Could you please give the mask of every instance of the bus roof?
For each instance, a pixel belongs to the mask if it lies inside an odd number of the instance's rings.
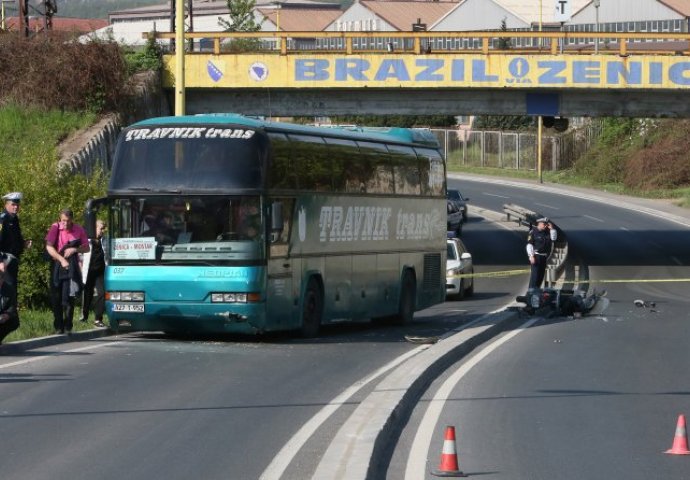
[[[271,131],[281,131],[286,133],[305,134],[316,134],[334,137],[364,140],[377,140],[397,143],[422,145],[434,148],[440,147],[437,137],[428,129],[416,128],[341,126],[311,126],[282,122],[269,121],[234,113],[216,113],[181,116],[155,117],[135,123],[130,127],[147,127],[157,125],[173,125],[228,124],[241,125],[256,129],[262,128]]]

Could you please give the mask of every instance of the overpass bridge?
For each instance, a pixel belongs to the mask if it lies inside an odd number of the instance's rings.
[[[496,115],[690,117],[690,33],[619,33],[478,31],[468,32],[322,32],[186,32],[185,38],[205,47],[200,51],[164,54],[165,72],[162,84],[169,94],[183,96],[186,113],[229,112],[268,116],[310,116],[382,114],[449,115]],[[153,33],[157,39],[174,39],[175,33]],[[184,87],[176,79],[175,71],[184,71]],[[576,46],[582,39],[588,39],[589,44]],[[505,47],[512,44],[532,45],[525,47]]]

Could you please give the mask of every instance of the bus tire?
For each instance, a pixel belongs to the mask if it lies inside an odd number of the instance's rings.
[[[406,270],[403,275],[402,281],[401,282],[398,312],[393,318],[394,323],[398,325],[405,325],[412,322],[415,310],[416,302],[416,282],[414,276],[411,271]]]
[[[302,306],[302,323],[300,329],[301,336],[307,338],[311,338],[318,335],[321,324],[323,309],[323,296],[319,282],[312,277],[309,281],[305,290]]]

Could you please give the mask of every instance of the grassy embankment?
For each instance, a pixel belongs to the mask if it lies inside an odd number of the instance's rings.
[[[599,189],[608,192],[646,198],[667,199],[681,207],[690,208],[690,121],[675,120],[608,119],[605,123],[604,132],[599,142],[570,169],[558,171],[542,171],[543,181]],[[536,170],[523,170],[457,166],[452,171],[536,180],[538,176]]]
[[[3,195],[6,191],[23,190],[25,197],[19,215],[24,236],[34,240],[34,246],[25,253],[26,261],[22,262],[20,276],[20,328],[7,337],[3,343],[53,334],[52,314],[47,307],[48,262],[37,260],[43,247],[43,238],[50,222],[55,220],[59,208],[70,203],[71,191],[62,193],[42,190],[40,175],[34,173],[33,169],[42,168],[38,164],[43,163],[43,168],[56,170],[56,145],[71,132],[94,123],[95,115],[89,114],[54,111],[47,112],[22,108],[4,107],[0,109],[0,184]],[[35,295],[26,295],[28,290],[44,290],[45,298],[41,300]],[[91,327],[75,321],[74,331]],[[74,205],[75,215],[80,219],[79,205]],[[80,317],[78,306],[75,313],[76,321]]]

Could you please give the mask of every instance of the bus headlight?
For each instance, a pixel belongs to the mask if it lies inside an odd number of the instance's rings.
[[[256,302],[260,301],[260,293],[229,292],[218,292],[214,293],[211,293],[211,303],[245,303]]]
[[[106,292],[105,297],[106,300],[115,301],[122,301],[143,302],[145,298],[144,292],[140,291],[113,291],[109,292]]]

